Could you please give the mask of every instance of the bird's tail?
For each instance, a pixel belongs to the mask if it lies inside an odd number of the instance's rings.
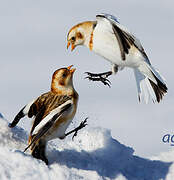
[[[159,103],[162,99],[165,93],[167,93],[167,87],[162,77],[157,70],[156,70],[151,66],[145,63],[141,65],[138,68],[134,69],[134,72],[136,80],[138,92],[139,100],[140,101],[144,99],[145,103],[148,103],[148,99],[152,99],[153,102],[157,102]]]

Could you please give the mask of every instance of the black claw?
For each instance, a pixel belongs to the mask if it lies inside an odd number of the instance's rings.
[[[111,87],[110,84],[105,82],[101,81],[103,84],[109,86],[107,87]]]
[[[85,74],[89,75],[87,76],[95,77],[99,77],[100,75],[101,74],[96,74],[88,72],[85,72]]]
[[[101,81],[104,85],[108,85],[110,88],[111,83],[108,79],[101,77],[97,78],[93,78],[93,77],[88,76],[84,78],[92,81]]]
[[[108,84],[112,84],[111,83],[108,79],[104,78],[101,80]]]
[[[92,81],[101,81],[103,84],[108,86],[111,87],[111,82],[106,78],[112,74],[112,72],[110,71],[108,72],[97,74],[91,73],[89,72],[85,72],[85,74],[89,75],[88,76],[84,78]]]
[[[78,127],[77,127],[75,132],[72,138],[72,141],[76,135],[77,136],[78,131],[86,126],[88,124],[86,124],[88,117],[83,121],[82,121]]]
[[[109,83],[110,85],[111,83],[108,79],[104,78],[102,78],[102,80]]]
[[[110,84],[108,82],[102,81],[101,82],[105,85],[106,85],[110,87]]]
[[[87,124],[86,123],[88,118],[89,117],[85,118],[85,120],[81,122],[79,126],[73,130],[65,134],[65,136],[67,136],[73,133],[74,133],[73,138],[72,136],[72,141],[76,135],[77,136],[78,131],[86,126]]]

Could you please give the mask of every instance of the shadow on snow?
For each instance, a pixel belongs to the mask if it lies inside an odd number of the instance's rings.
[[[154,161],[138,157],[133,155],[134,150],[121,144],[114,139],[110,139],[104,147],[91,152],[83,151],[79,152],[75,150],[64,149],[63,151],[58,151],[55,149],[51,150],[48,154],[50,164],[54,163],[58,163],[62,165],[65,165],[70,168],[75,168],[85,170],[90,170],[95,171],[101,176],[105,177],[114,178],[121,174],[129,180],[154,180],[165,179],[165,178],[172,163],[163,162],[161,161]]]
[[[96,171],[100,176],[105,177],[114,178],[121,174],[129,180],[154,180],[165,179],[166,175],[168,174],[169,168],[172,164],[172,162],[153,161],[136,156],[133,155],[134,150],[131,148],[119,143],[118,141],[114,139],[109,135],[109,138],[106,138],[105,142],[102,148],[99,148],[92,151],[88,151],[82,150],[80,152],[74,149],[65,149],[59,152],[55,147],[49,150],[48,153],[49,164],[57,163],[61,165],[64,165],[70,168],[74,168],[84,170],[89,170]],[[13,137],[17,141],[22,141],[26,143],[27,139],[27,134],[22,128],[16,127],[12,129]],[[94,143],[97,142],[94,138]]]

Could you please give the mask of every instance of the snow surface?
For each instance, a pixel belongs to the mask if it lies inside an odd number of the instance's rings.
[[[118,180],[174,180],[174,164],[171,163],[174,161],[174,152],[163,153],[158,157],[154,157],[148,160],[134,155],[133,156],[134,150],[131,148],[119,143],[117,140],[113,139],[109,130],[97,127],[90,127],[84,128],[72,142],[71,137],[64,140],[55,140],[48,143],[47,154],[50,165],[46,166],[44,162],[33,158],[28,152],[23,154],[23,151],[27,145],[27,139],[28,135],[26,131],[19,127],[11,129],[8,126],[8,121],[1,117],[0,122],[0,179],[4,180],[8,179],[18,180],[36,180],[40,179],[45,180],[78,180],[82,179],[87,180],[107,180],[111,179]]]
[[[2,114],[0,112],[0,118],[4,118]]]

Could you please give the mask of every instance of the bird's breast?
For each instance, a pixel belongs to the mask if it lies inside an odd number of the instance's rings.
[[[118,61],[121,57],[120,53],[119,46],[114,35],[114,34],[108,32],[98,31],[94,31],[93,38],[93,51],[102,56],[106,59],[112,62]]]

